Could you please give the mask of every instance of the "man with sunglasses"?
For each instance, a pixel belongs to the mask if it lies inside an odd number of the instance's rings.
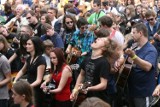
[[[31,10],[27,12],[26,15],[26,19],[28,20],[30,28],[31,26],[34,32],[34,35],[37,36],[41,37],[39,36],[43,35],[43,32],[42,25],[38,20],[34,11]]]
[[[14,17],[8,22],[4,25],[7,29],[11,32],[17,33],[19,30],[21,25],[28,25],[29,24],[26,18],[25,16],[24,18],[24,14],[25,6],[22,4],[18,4],[15,11],[16,13],[15,12],[15,17]]]
[[[157,33],[160,28],[160,21],[159,23],[156,19],[156,13],[152,10],[148,10],[145,15],[147,21],[146,26],[148,31],[148,35],[149,41],[153,41],[154,40],[153,46],[154,45],[158,52],[159,55],[160,53],[160,46],[159,48],[160,44],[160,35],[158,34]]]
[[[103,7],[103,11],[107,14],[107,13],[111,13],[109,12],[116,14],[114,13],[118,13],[117,9],[115,7],[111,6],[107,0],[104,0],[102,3]]]

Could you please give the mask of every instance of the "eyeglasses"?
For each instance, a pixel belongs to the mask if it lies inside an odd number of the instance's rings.
[[[81,27],[79,28],[81,29],[88,29],[88,26],[83,26]]]
[[[70,22],[66,22],[66,24],[73,24],[73,22],[71,20]]]
[[[27,20],[28,18],[28,20],[32,18],[30,17],[26,17]]]
[[[154,18],[151,18],[146,20],[149,21],[147,22],[152,21],[154,20]]]

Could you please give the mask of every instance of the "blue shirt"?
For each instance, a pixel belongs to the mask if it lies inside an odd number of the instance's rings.
[[[70,43],[73,47],[77,47],[80,51],[81,49],[82,54],[84,52],[90,53],[91,51],[91,43],[93,43],[94,39],[94,33],[92,32],[87,31],[82,34],[80,34],[80,30],[76,30],[73,34],[72,38],[71,39]],[[81,57],[79,58],[77,63],[80,64],[81,64],[82,60],[83,62],[84,57]]]
[[[32,0],[23,0],[23,4],[28,4],[30,7],[33,3]]]
[[[147,71],[142,70],[138,65],[134,64],[133,65],[130,75],[128,79],[129,92],[130,96],[135,98],[142,97],[152,96],[152,93],[155,88],[156,84],[155,75],[157,67],[157,64],[158,54],[156,50],[153,45],[151,45],[148,41],[141,49],[137,50],[136,51],[136,55],[142,59],[146,61],[147,61],[152,64],[152,66],[151,70],[147,72]]]
[[[160,46],[159,48],[160,44],[160,41],[156,39],[153,38],[153,36],[160,28],[160,22],[157,21],[153,27],[153,30],[150,29],[150,27],[149,22],[146,22],[146,26],[148,30],[148,36],[149,40],[150,40],[154,39],[155,41],[153,44],[157,50],[159,55],[160,55]]]
[[[64,44],[62,39],[59,35],[59,34],[55,32],[52,36],[49,36],[45,34],[41,36],[41,40],[44,41],[48,39],[51,40],[54,45],[54,47],[63,48],[64,48]]]

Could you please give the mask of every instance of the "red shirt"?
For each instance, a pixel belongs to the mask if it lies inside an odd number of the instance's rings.
[[[70,100],[70,93],[71,95],[70,86],[72,79],[72,77],[69,77],[64,87],[60,93],[56,93],[54,96],[55,99],[59,101],[65,101]],[[56,82],[56,86],[57,88],[59,84],[61,79],[63,69],[67,66],[69,65],[64,64],[62,67],[61,71],[58,71],[57,75],[55,72],[52,77],[55,81]],[[69,66],[68,69],[70,69]],[[68,71],[71,72],[71,70]]]

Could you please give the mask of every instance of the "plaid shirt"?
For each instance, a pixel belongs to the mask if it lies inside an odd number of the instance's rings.
[[[72,38],[71,39],[70,43],[72,46],[73,47],[77,47],[80,51],[81,49],[82,54],[84,52],[90,53],[91,51],[91,46],[90,46],[93,41],[94,41],[95,37],[93,32],[87,31],[82,34],[80,34],[80,30],[76,30],[73,34]],[[80,57],[80,59],[79,57],[77,63],[80,64],[81,64],[82,60],[83,62],[84,57]]]

